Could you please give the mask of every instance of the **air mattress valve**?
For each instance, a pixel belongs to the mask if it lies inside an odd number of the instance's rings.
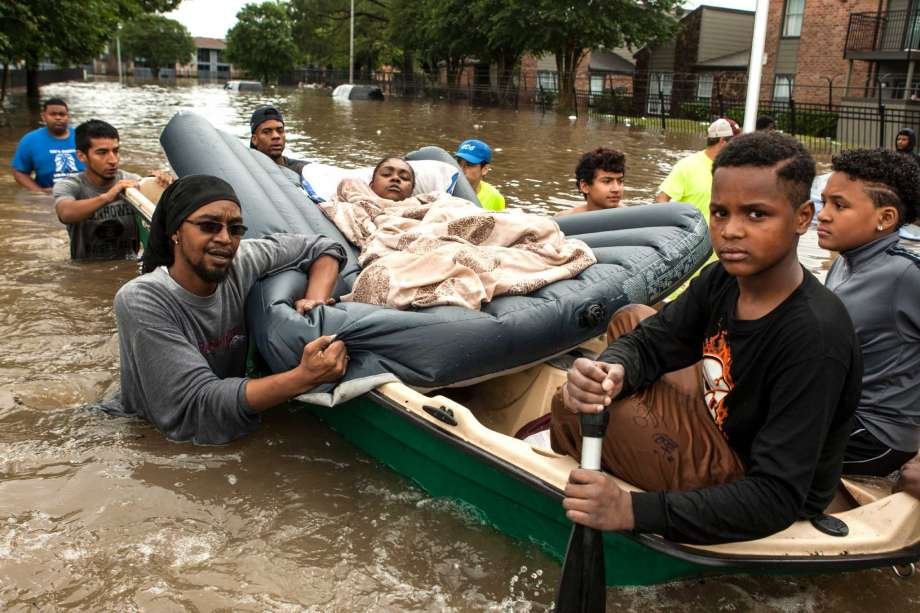
[[[579,315],[579,325],[584,328],[594,328],[599,324],[606,323],[607,319],[607,310],[605,306],[601,304],[595,303],[586,307]]]

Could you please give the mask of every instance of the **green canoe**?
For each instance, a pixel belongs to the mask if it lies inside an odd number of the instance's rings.
[[[388,383],[354,400],[331,409],[299,402],[358,448],[408,478],[433,496],[454,499],[472,510],[485,523],[514,538],[536,543],[556,559],[563,559],[571,527],[561,507],[562,491],[575,460],[529,445],[513,436],[522,426],[547,413],[550,397],[565,378],[565,371],[548,362],[466,387],[440,391],[442,395],[425,395],[399,383]],[[848,537],[828,536],[803,520],[772,536],[754,541],[711,546],[697,546],[675,543],[655,535],[611,533],[605,534],[606,579],[609,586],[645,585],[713,574],[802,574],[838,572],[870,567],[909,566],[920,558],[920,502],[904,493],[892,494],[884,484],[843,481],[841,501],[828,512],[849,525]],[[128,198],[136,208],[141,241],[146,242],[150,217],[161,190],[143,181],[140,190],[128,190]],[[588,349],[599,350],[598,340],[586,344]]]

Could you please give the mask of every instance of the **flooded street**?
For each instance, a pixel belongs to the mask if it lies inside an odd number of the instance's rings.
[[[30,195],[16,185],[8,168],[18,139],[38,121],[16,94],[0,117],[0,393],[0,610],[161,611],[470,611],[545,611],[554,598],[561,567],[535,545],[514,541],[481,523],[457,504],[428,496],[407,480],[368,458],[308,414],[284,407],[268,412],[258,433],[223,448],[170,443],[146,423],[114,418],[80,406],[98,400],[118,376],[112,297],[119,287],[137,274],[137,262],[71,263],[67,235],[53,213],[50,197]],[[327,92],[287,90],[262,94],[231,94],[216,86],[119,86],[113,83],[70,83],[44,87],[42,96],[61,95],[70,103],[73,126],[91,117],[109,121],[121,131],[122,167],[141,173],[168,166],[157,137],[173,113],[187,108],[202,113],[217,127],[248,139],[250,111],[259,104],[274,103],[285,113],[289,156],[347,166],[375,163],[382,155],[434,144],[452,150],[463,138],[482,138],[495,148],[495,169],[489,178],[512,206],[545,213],[579,202],[572,177],[580,153],[605,144],[627,152],[627,200],[648,201],[674,162],[703,144],[700,138],[644,132],[593,119],[572,121],[558,115],[393,99],[385,102],[334,102]],[[815,578],[732,577],[608,591],[608,610],[813,611],[920,610],[920,578],[898,579],[889,569]],[[816,273],[826,269],[830,259],[809,232],[800,248],[803,263]]]

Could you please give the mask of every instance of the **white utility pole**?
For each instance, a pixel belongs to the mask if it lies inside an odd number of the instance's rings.
[[[743,129],[744,134],[755,130],[757,116],[764,56],[765,39],[769,4],[769,0],[757,0],[755,15],[753,36],[751,48]]]
[[[354,0],[351,0],[350,25],[350,42],[349,65],[349,84],[352,84],[354,80],[354,22],[355,15]]]
[[[120,30],[120,24],[118,30],[116,34],[116,56],[118,68],[118,78],[119,84],[122,84],[123,80],[122,55],[121,57]]]

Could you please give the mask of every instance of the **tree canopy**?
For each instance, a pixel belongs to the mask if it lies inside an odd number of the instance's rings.
[[[265,82],[277,81],[281,76],[293,68],[299,56],[298,50],[293,40],[292,23],[288,10],[289,4],[281,2],[268,2],[261,4],[247,4],[237,14],[237,22],[228,32],[226,41],[227,45],[226,56],[229,61]]]
[[[154,77],[158,77],[160,68],[178,63],[188,63],[195,52],[195,46],[189,31],[179,22],[161,15],[143,14],[124,25],[122,32],[122,43],[126,53],[137,60],[141,60],[152,70]]]
[[[319,66],[343,69],[348,69],[350,25],[350,3],[339,0],[290,0],[292,27],[298,47],[305,62]],[[400,52],[388,32],[388,26],[393,20],[391,0],[355,0],[355,70],[368,72],[384,64],[398,63],[401,58]]]
[[[626,45],[634,49],[674,34],[677,24],[676,17],[684,0],[588,0],[568,3],[557,0],[502,0],[493,7],[492,19],[497,23],[505,24],[504,32],[523,31],[528,34],[524,45],[526,50],[537,55],[551,53],[555,55],[559,85],[559,107],[564,110],[574,107],[575,79],[577,66],[589,50],[599,48],[614,48]]]
[[[180,0],[55,0],[52,10],[40,10],[36,3],[10,2],[0,3],[0,61],[7,63],[24,62],[28,71],[33,73],[41,60],[49,60],[64,67],[85,62],[102,52],[115,35],[119,24],[129,20],[145,12],[170,10],[178,6]],[[32,80],[28,89],[29,97],[38,97],[37,81]]]

